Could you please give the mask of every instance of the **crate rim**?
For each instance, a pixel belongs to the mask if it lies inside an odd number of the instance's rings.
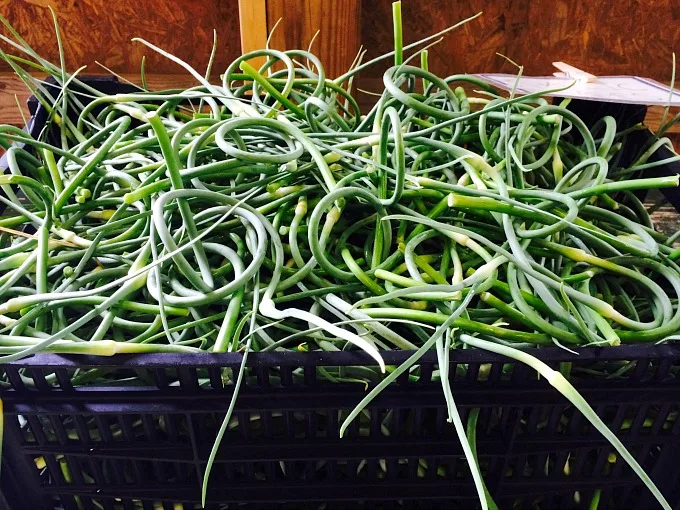
[[[243,353],[206,353],[164,353],[118,354],[112,356],[72,355],[48,353],[37,354],[23,359],[3,364],[17,368],[152,368],[175,367],[209,368],[240,365],[243,359]],[[675,360],[680,358],[680,344],[650,345],[637,344],[612,347],[584,347],[577,351],[577,355],[558,347],[523,349],[544,362],[607,361],[654,359]],[[361,351],[326,352],[322,351],[300,352],[292,351],[250,352],[246,364],[250,367],[293,366],[377,366],[376,361],[369,355]],[[513,358],[479,349],[453,349],[450,354],[450,364],[474,364],[500,362],[516,362]],[[380,351],[385,363],[391,365],[403,363],[417,351]],[[437,364],[437,353],[432,350],[423,354],[416,363]]]

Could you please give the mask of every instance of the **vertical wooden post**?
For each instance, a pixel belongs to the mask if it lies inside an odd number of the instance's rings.
[[[239,0],[239,7],[241,22],[242,51],[265,47],[267,36],[279,19],[282,19],[271,38],[271,47],[278,50],[307,49],[318,29],[319,34],[316,38],[311,51],[320,58],[328,77],[333,78],[345,72],[354,60],[359,49],[361,34],[360,28],[361,0]]]
[[[265,48],[268,33],[267,20],[266,0],[239,0],[239,14],[241,45],[241,51],[244,53]],[[253,60],[253,65],[260,66],[265,62],[264,57]]]

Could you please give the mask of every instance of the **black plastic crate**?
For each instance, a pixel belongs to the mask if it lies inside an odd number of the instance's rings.
[[[183,509],[197,508],[202,473],[217,430],[230,401],[231,389],[222,387],[221,368],[238,369],[241,354],[115,356],[111,358],[40,355],[3,367],[13,387],[2,392],[5,415],[5,440],[2,477],[4,491],[13,508],[163,508],[174,508],[170,503],[184,503]],[[429,353],[420,361],[421,381],[411,382],[404,378],[386,390],[368,406],[369,420],[355,421],[344,439],[338,437],[339,423],[366,393],[363,384],[329,383],[318,376],[319,367],[373,364],[363,353],[282,353],[254,353],[249,359],[250,375],[241,390],[231,429],[224,438],[211,480],[208,508],[238,507],[240,502],[278,508],[340,508],[354,507],[363,508],[477,508],[476,494],[459,442],[447,419],[440,383],[430,378],[436,366],[436,353]],[[458,350],[451,353],[452,388],[464,423],[473,407],[480,408],[477,445],[486,482],[501,508],[532,508],[535,500],[548,509],[585,507],[595,489],[602,489],[602,508],[656,508],[651,496],[624,462],[609,463],[610,445],[562,396],[527,367],[494,354],[473,350]],[[541,349],[535,354],[556,368],[561,361],[573,361],[572,381],[602,418],[610,425],[671,501],[680,503],[678,456],[680,421],[674,418],[680,408],[680,348],[675,345],[586,349],[577,357],[559,349]],[[107,367],[123,375],[134,373],[150,381],[146,386],[73,388],[69,380],[74,369],[85,367]],[[579,370],[608,361],[636,359],[634,367],[622,378],[597,380]],[[387,364],[400,364],[409,353],[384,353]],[[23,368],[35,387],[24,384],[18,371]],[[379,426],[390,412],[389,435]],[[581,505],[574,503],[574,491],[580,492]],[[199,376],[211,382],[199,387]],[[568,458],[570,474],[564,474]]]
[[[237,370],[243,357],[236,354],[156,355],[102,357],[39,355],[0,367],[11,384],[0,389],[5,417],[1,486],[10,509],[199,509],[201,477],[217,431],[228,406],[232,389],[222,383],[223,370]],[[418,364],[419,381],[403,377],[368,405],[366,414],[354,422],[343,439],[339,439],[339,424],[367,392],[363,384],[329,382],[319,374],[323,367],[374,365],[373,359],[359,352],[312,353],[252,353],[230,427],[223,441],[211,477],[207,508],[443,508],[478,508],[477,497],[465,458],[452,426],[446,422],[446,411],[440,383],[433,378],[437,354],[428,352]],[[479,408],[477,447],[486,484],[501,509],[585,509],[596,489],[601,491],[600,509],[657,508],[652,496],[624,462],[611,456],[612,447],[561,395],[526,366],[488,352],[466,349],[451,351],[451,385],[464,424],[472,409]],[[571,381],[639,461],[675,508],[680,508],[680,419],[680,345],[583,349],[577,357],[555,347],[532,352],[555,369],[562,362],[572,362]],[[120,379],[135,375],[135,385],[73,387],[70,376],[82,367],[114,371]],[[595,377],[587,370],[629,361],[630,369],[615,377]],[[33,102],[30,130],[36,134],[45,126],[46,113]],[[384,352],[385,363],[397,366],[411,354],[404,352]],[[128,91],[128,87],[106,79],[95,84],[109,92]],[[641,130],[633,135],[643,144],[651,135]],[[678,164],[662,167],[661,173],[677,173]],[[640,110],[621,117],[637,122]],[[573,107],[592,110],[594,105],[580,102]]]

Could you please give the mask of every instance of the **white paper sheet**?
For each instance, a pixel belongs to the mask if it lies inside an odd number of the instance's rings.
[[[670,87],[650,79],[633,76],[601,76],[592,82],[577,81],[572,78],[551,76],[537,77],[527,77],[523,76],[519,81],[516,91],[522,95],[571,86],[565,90],[544,95],[549,96],[565,97],[588,100],[618,103],[650,105],[668,105],[671,91]],[[495,87],[511,91],[516,81],[516,75],[504,74],[477,74],[475,76]],[[674,106],[680,106],[680,91],[674,88],[670,104]]]

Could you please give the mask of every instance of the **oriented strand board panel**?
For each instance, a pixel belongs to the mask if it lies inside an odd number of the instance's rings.
[[[480,12],[481,16],[446,35],[443,41],[429,50],[429,68],[441,77],[461,73],[501,72],[514,74],[518,69],[498,54],[504,55],[523,66],[525,75],[546,75],[556,71],[551,62],[562,61],[596,75],[637,75],[669,83],[672,70],[672,53],[680,54],[680,0],[620,0],[616,2],[588,0],[402,0],[402,9],[404,45],[419,40]],[[362,0],[361,42],[368,51],[366,60],[393,50],[391,0]],[[382,91],[382,73],[394,62],[391,58],[362,72],[358,85],[369,90]],[[661,115],[658,108],[650,111],[647,122],[656,127]],[[374,102],[374,98],[361,94],[358,99],[364,109]],[[675,126],[671,132],[677,133],[680,126]]]
[[[355,59],[360,45],[361,0],[267,0],[267,26],[270,31],[280,18],[281,22],[272,35],[270,47],[278,50],[307,49],[316,31],[320,31],[311,48],[312,52],[320,58],[327,76],[333,78],[345,72]],[[375,14],[368,7],[362,14],[366,17],[371,17]],[[367,5],[371,2],[363,2]]]
[[[180,67],[139,43],[131,42],[131,37],[141,37],[186,61],[204,73],[213,44],[213,28],[218,32],[218,50],[213,70],[216,75],[223,71],[232,60],[240,54],[240,42],[238,12],[238,0],[0,0],[0,12],[39,53],[53,62],[58,63],[58,54],[52,18],[47,6],[51,6],[57,14],[62,34],[69,70],[85,65],[93,71],[96,67],[95,60],[121,73],[138,73],[143,54],[147,57],[147,73],[177,73],[182,71]],[[3,63],[0,70],[9,70],[7,64]]]
[[[680,2],[676,0],[620,0],[616,2],[587,0],[526,0],[522,1],[500,0],[403,0],[404,44],[416,41],[481,11],[482,16],[446,36],[444,41],[430,51],[430,68],[439,74],[490,72],[513,72],[517,69],[495,53],[500,53],[524,66],[526,75],[540,75],[553,72],[552,61],[562,61],[597,75],[616,74],[633,74],[668,82],[672,68],[672,51],[680,52]],[[391,0],[363,0],[362,42],[369,51],[368,57],[374,57],[393,48]],[[377,66],[367,75],[379,77],[386,66]]]

